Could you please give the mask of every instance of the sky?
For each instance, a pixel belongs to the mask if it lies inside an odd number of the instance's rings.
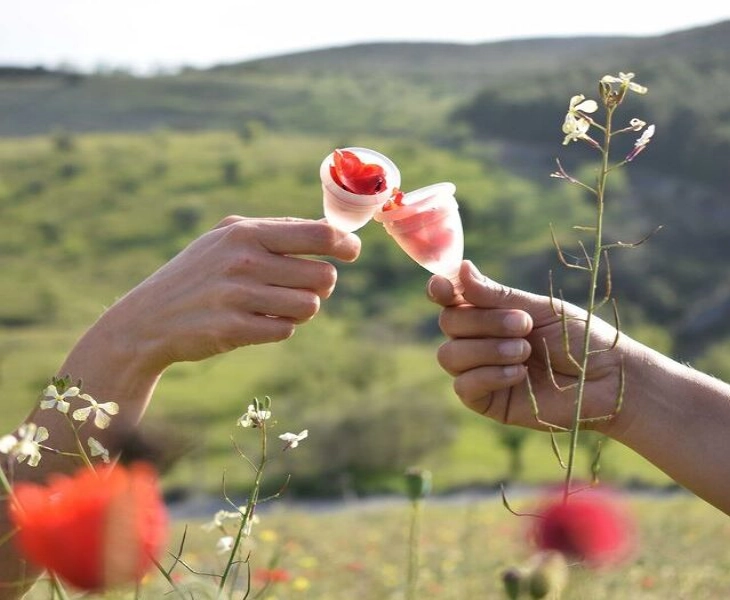
[[[615,0],[567,3],[556,0],[518,0],[486,3],[479,0],[456,0],[425,2],[407,0],[207,0],[199,2],[168,0],[0,0],[0,65],[57,67],[65,64],[81,71],[122,68],[141,74],[177,69],[182,66],[205,67],[322,48],[373,42],[439,42],[476,43],[540,37],[568,37],[588,35],[653,36],[711,24],[730,19],[730,3],[722,0],[693,0],[689,2],[663,2],[640,0]]]

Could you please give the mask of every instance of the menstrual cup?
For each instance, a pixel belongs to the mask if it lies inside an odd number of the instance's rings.
[[[434,184],[396,197],[374,213],[374,220],[381,223],[388,233],[413,260],[432,273],[447,277],[453,283],[455,291],[459,292],[463,290],[458,274],[463,257],[464,245],[463,229],[455,194],[455,184],[448,182]]]
[[[320,175],[322,184],[324,213],[328,222],[345,231],[352,232],[362,227],[372,218],[374,214],[391,196],[395,188],[400,186],[401,178],[399,170],[389,158],[371,149],[355,147],[351,147],[335,151],[326,157],[320,166]],[[334,155],[340,153],[339,158]]]

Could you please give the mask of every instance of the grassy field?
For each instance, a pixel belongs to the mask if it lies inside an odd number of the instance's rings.
[[[299,599],[316,600],[401,600],[405,595],[411,504],[396,498],[389,501],[335,505],[298,505],[275,500],[260,511],[261,520],[250,537],[250,565],[253,574],[274,564],[285,571],[288,579],[259,594],[264,584],[256,577],[249,597],[271,600]],[[700,600],[723,600],[730,597],[730,527],[727,517],[698,500],[682,495],[630,497],[628,503],[639,524],[639,545],[631,561],[611,570],[589,571],[573,565],[570,572],[570,585],[562,600]],[[532,551],[526,540],[527,518],[509,514],[498,499],[479,499],[465,497],[443,500],[432,498],[423,505],[418,599],[466,600],[503,598],[499,575],[507,567],[524,563]],[[182,559],[196,572],[221,573],[222,563],[214,548],[220,533],[203,531],[200,520],[179,520],[169,548],[176,554],[184,527],[188,529]],[[211,581],[179,566],[175,571],[180,586],[191,585],[196,599],[215,598],[202,582]],[[139,598],[161,598],[166,585],[155,575],[149,577],[139,591]],[[45,600],[49,597],[42,582],[28,600]],[[107,600],[133,599],[131,592],[103,596]],[[515,508],[529,507],[530,498],[514,499]],[[162,561],[167,568],[173,558]]]

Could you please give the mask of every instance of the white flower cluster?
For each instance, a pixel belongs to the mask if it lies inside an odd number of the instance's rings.
[[[564,145],[580,140],[588,143],[596,148],[600,148],[600,144],[588,134],[591,127],[597,125],[589,115],[598,110],[598,103],[591,99],[586,99],[583,94],[575,95],[570,99],[568,111],[563,122],[562,130],[565,135],[563,142]],[[618,76],[606,75],[601,79],[604,101],[608,105],[614,103],[617,98],[622,99],[628,91],[644,95],[648,91],[646,87],[632,81],[635,73],[626,73],[620,72]],[[650,125],[644,131],[624,160],[629,163],[647,146],[655,132],[655,125]],[[641,131],[646,126],[646,122],[633,117],[628,128],[614,132],[633,131]],[[565,173],[557,173],[552,176],[565,178]],[[618,90],[613,89],[617,84]]]
[[[71,416],[74,421],[86,422],[93,414],[93,421],[95,426],[100,429],[108,428],[112,416],[118,414],[120,408],[116,402],[108,402],[100,403],[88,394],[82,393],[78,386],[61,386],[63,391],[59,390],[58,385],[52,384],[45,388],[40,404],[42,410],[56,409],[63,414],[68,414],[71,406],[71,399],[76,398],[86,401],[89,405],[73,411]],[[41,458],[41,449],[49,449],[41,444],[50,437],[47,428],[31,423],[24,423],[18,429],[15,435],[10,433],[0,438],[0,452],[15,458],[19,462],[27,461],[28,466],[37,466]],[[90,457],[100,457],[105,463],[110,461],[108,450],[97,440],[89,435],[87,439]]]

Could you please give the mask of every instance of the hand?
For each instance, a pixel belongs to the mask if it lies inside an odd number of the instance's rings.
[[[456,295],[448,279],[434,275],[429,282],[429,297],[444,307],[440,316],[440,328],[450,339],[438,349],[438,362],[454,379],[454,390],[467,407],[501,422],[545,430],[543,421],[566,428],[571,428],[578,370],[565,352],[562,313],[566,313],[571,354],[579,359],[586,313],[576,306],[549,298],[506,287],[486,278],[469,261],[462,263],[460,275],[464,288],[462,295]],[[620,385],[622,358],[635,342],[622,335],[614,349],[592,355],[587,373],[583,418],[593,418],[615,414]],[[611,349],[616,341],[616,329],[594,316],[591,327],[590,349]],[[539,411],[539,422],[534,413],[526,381],[528,373]],[[595,428],[607,428],[612,421],[595,421]],[[548,356],[554,378],[548,367]]]
[[[199,360],[243,346],[283,340],[292,335],[296,325],[308,321],[318,312],[321,300],[331,296],[336,280],[336,270],[330,262],[304,257],[308,255],[328,256],[345,261],[354,261],[359,254],[360,242],[357,236],[341,231],[322,221],[290,219],[257,219],[231,216],[193,242],[178,255],[118,301],[107,311],[98,325],[106,327],[115,342],[133,350],[150,371],[159,372],[174,362]]]

